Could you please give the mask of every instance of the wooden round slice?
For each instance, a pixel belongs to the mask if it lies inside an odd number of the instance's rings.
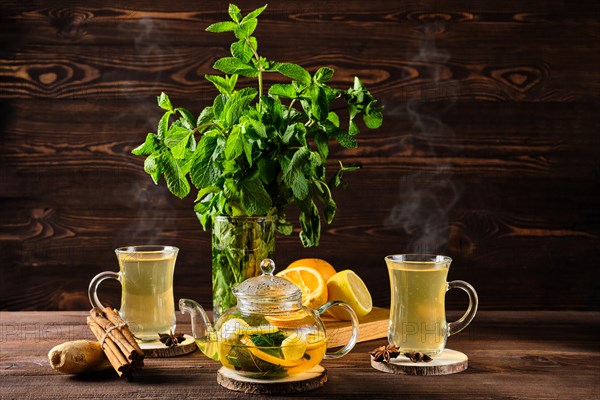
[[[185,341],[182,342],[175,346],[170,347],[166,346],[160,341],[152,342],[143,342],[139,344],[146,357],[151,358],[162,358],[178,356],[190,353],[196,350],[197,346],[192,336],[185,335]]]
[[[279,395],[305,392],[322,387],[327,380],[326,369],[319,365],[303,373],[286,378],[271,380],[263,380],[241,376],[229,369],[221,366],[217,374],[217,382],[222,386],[230,390],[254,394],[274,394]]]
[[[387,362],[380,362],[374,361],[371,357],[371,364],[373,368],[387,373],[407,375],[416,375],[420,376],[431,375],[446,375],[461,372],[467,369],[468,365],[468,358],[464,353],[445,348],[440,355],[433,357],[433,360],[429,362],[413,362],[405,356],[400,356]]]

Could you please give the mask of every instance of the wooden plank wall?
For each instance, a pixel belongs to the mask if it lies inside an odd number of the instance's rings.
[[[389,284],[383,257],[391,253],[423,251],[447,254],[455,258],[449,278],[469,280],[478,290],[482,309],[599,309],[600,190],[599,83],[600,50],[599,7],[597,1],[464,1],[306,0],[295,2],[271,2],[256,31],[262,54],[274,60],[300,63],[312,72],[324,64],[337,69],[333,84],[339,88],[350,85],[354,75],[359,75],[385,107],[383,128],[360,136],[358,150],[334,149],[332,160],[363,164],[363,170],[348,176],[350,188],[335,193],[340,209],[333,224],[325,227],[320,248],[303,250],[296,236],[278,238],[277,261],[280,267],[299,257],[322,257],[341,269],[352,268],[362,276],[371,290],[376,305],[389,305]],[[181,247],[175,275],[175,296],[193,298],[210,305],[210,234],[202,231],[192,212],[193,199],[175,200],[162,185],[155,186],[143,171],[143,160],[129,153],[154,128],[161,114],[155,103],[156,95],[165,90],[175,103],[199,112],[216,94],[203,78],[217,58],[226,54],[231,37],[203,32],[206,25],[226,18],[226,1],[144,1],[4,0],[0,9],[0,281],[0,310],[64,310],[89,308],[86,291],[90,277],[103,270],[116,270],[115,246],[158,242]],[[101,291],[108,303],[118,304],[117,282]],[[449,308],[461,309],[465,302],[460,292],[448,295]],[[245,1],[239,5],[247,12],[263,2]]]

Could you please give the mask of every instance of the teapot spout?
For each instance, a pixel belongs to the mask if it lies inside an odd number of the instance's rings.
[[[192,333],[198,347],[206,356],[215,360],[218,360],[218,353],[217,338],[214,329],[206,312],[200,304],[190,299],[179,299],[179,309],[182,314],[189,313],[191,317]]]

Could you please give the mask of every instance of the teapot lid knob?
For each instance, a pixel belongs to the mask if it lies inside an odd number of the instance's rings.
[[[273,260],[266,258],[261,261],[259,265],[262,275],[245,280],[233,288],[233,293],[238,300],[251,299],[255,302],[262,302],[272,304],[274,300],[281,301],[296,301],[301,302],[302,292],[300,288],[290,281],[273,274],[275,269],[275,264]]]
[[[260,268],[263,274],[272,276],[275,269],[275,264],[273,260],[268,258],[261,260]]]

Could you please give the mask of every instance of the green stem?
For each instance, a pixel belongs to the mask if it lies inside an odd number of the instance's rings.
[[[258,64],[258,76],[259,92],[259,96],[258,111],[262,113],[262,100],[263,90],[262,71],[263,73],[262,67],[260,64],[260,58],[258,54],[256,49],[252,46],[252,44],[248,38],[244,38],[247,44],[251,49],[253,53],[255,59],[257,60]]]
[[[290,116],[290,112],[294,103],[295,103],[296,99],[292,99],[292,101],[291,101],[287,111],[288,111],[288,116],[286,125],[288,122],[289,124]]]
[[[258,72],[258,76],[259,92],[259,107],[262,102],[263,88],[262,72],[262,68],[260,68]],[[259,110],[260,112],[260,109]]]

